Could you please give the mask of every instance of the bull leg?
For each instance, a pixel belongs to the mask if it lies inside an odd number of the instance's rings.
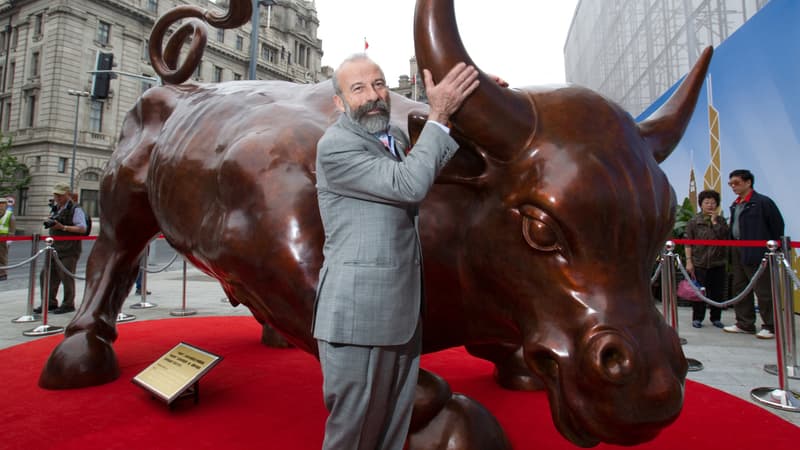
[[[431,372],[420,370],[413,413],[407,442],[409,450],[434,450],[438,449],[457,450],[510,450],[511,446],[498,422],[483,406],[466,396],[452,393],[446,381]]]
[[[544,390],[544,385],[540,379],[531,372],[524,360],[521,346],[501,344],[481,344],[477,345],[468,345],[464,348],[472,355],[489,361],[495,364],[494,376],[498,384],[504,388],[511,390],[526,391]]]
[[[110,382],[119,377],[118,363],[112,345],[117,336],[115,325],[116,317],[136,278],[138,271],[139,258],[145,246],[158,230],[148,206],[129,198],[116,204],[131,206],[124,212],[119,205],[114,212],[113,222],[101,218],[102,225],[101,232],[92,250],[87,263],[86,282],[83,300],[75,316],[66,328],[65,338],[52,352],[40,376],[39,386],[49,389],[81,388]]]

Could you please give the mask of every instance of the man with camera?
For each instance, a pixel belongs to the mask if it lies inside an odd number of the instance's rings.
[[[44,223],[44,227],[49,230],[50,236],[56,237],[53,247],[57,253],[57,258],[68,271],[74,274],[81,251],[82,242],[78,240],[58,240],[57,237],[76,236],[83,236],[86,232],[86,218],[83,210],[72,200],[69,186],[64,183],[57,183],[53,189],[54,207],[49,218]],[[75,287],[75,281],[69,274],[62,272],[56,261],[52,261],[49,272],[50,276],[49,287],[48,310],[57,315],[74,311]],[[58,304],[57,296],[59,284],[64,284],[64,297],[60,308]],[[41,291],[44,292],[45,271],[41,270],[40,279]],[[33,311],[39,314],[42,309],[41,305]]]

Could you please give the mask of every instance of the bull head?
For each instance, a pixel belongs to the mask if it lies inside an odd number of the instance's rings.
[[[499,87],[481,72],[479,87],[451,119],[455,135],[461,134],[475,146],[464,154],[462,149],[447,168],[445,182],[471,186],[467,192],[480,192],[462,203],[471,210],[471,220],[459,222],[470,229],[457,230],[469,244],[469,259],[459,256],[460,282],[474,298],[465,297],[465,304],[483,308],[483,321],[497,323],[496,330],[516,330],[497,340],[521,344],[526,365],[541,378],[548,391],[554,422],[561,433],[580,446],[592,446],[601,441],[630,445],[651,439],[665,426],[676,419],[681,409],[687,365],[674,331],[667,326],[653,304],[649,276],[652,264],[674,223],[675,195],[658,164],[675,149],[690,119],[713,52],[708,47],[674,95],[648,119],[638,125],[622,108],[590,90],[576,86],[512,90]],[[418,0],[415,15],[416,56],[421,69],[429,69],[436,80],[440,79],[459,61],[474,65],[459,38],[452,0]],[[505,301],[489,302],[489,297],[500,297]]]

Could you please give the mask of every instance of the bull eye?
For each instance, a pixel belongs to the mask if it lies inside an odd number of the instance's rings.
[[[527,243],[533,248],[540,251],[549,252],[559,251],[563,249],[561,234],[554,220],[544,211],[536,207],[530,205],[526,205],[520,208],[523,218],[523,235]]]

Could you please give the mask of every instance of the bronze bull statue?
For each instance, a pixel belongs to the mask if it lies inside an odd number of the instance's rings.
[[[712,55],[709,47],[671,99],[649,119],[638,124],[619,106],[588,89],[572,86],[511,90],[498,86],[481,73],[481,85],[452,119],[453,134],[463,144],[421,206],[427,306],[423,331],[425,352],[465,345],[471,353],[495,362],[498,379],[506,386],[531,388],[539,382],[548,392],[554,422],[562,434],[577,445],[590,447],[602,441],[629,445],[649,440],[679,416],[687,366],[675,332],[666,324],[652,303],[649,271],[673,225],[676,200],[668,180],[658,166],[676,146],[690,118]],[[260,323],[270,325],[296,347],[315,355],[316,345],[310,332],[315,289],[322,260],[323,232],[317,208],[314,167],[316,142],[335,117],[331,82],[303,85],[272,81],[184,84],[201,57],[206,23],[223,28],[238,27],[250,18],[250,0],[231,1],[227,15],[217,16],[183,5],[158,20],[150,42],[153,65],[168,85],[148,90],[126,117],[120,139],[103,178],[101,188],[101,232],[89,258],[84,301],[43,370],[39,385],[53,389],[85,387],[115,380],[120,375],[112,344],[116,338],[115,319],[137,275],[138,261],[146,244],[159,233],[195,266],[219,280],[232,303],[246,305]],[[410,448],[508,448],[507,442],[491,416],[468,398],[451,394],[445,381],[423,370],[409,437]],[[438,79],[459,60],[472,63],[458,37],[452,0],[418,0],[415,27],[417,61]],[[393,123],[408,122],[412,140],[424,119],[408,112],[426,107],[393,95]],[[161,43],[169,23],[189,17],[161,53]],[[176,64],[184,39],[193,34],[192,48],[184,65]]]

